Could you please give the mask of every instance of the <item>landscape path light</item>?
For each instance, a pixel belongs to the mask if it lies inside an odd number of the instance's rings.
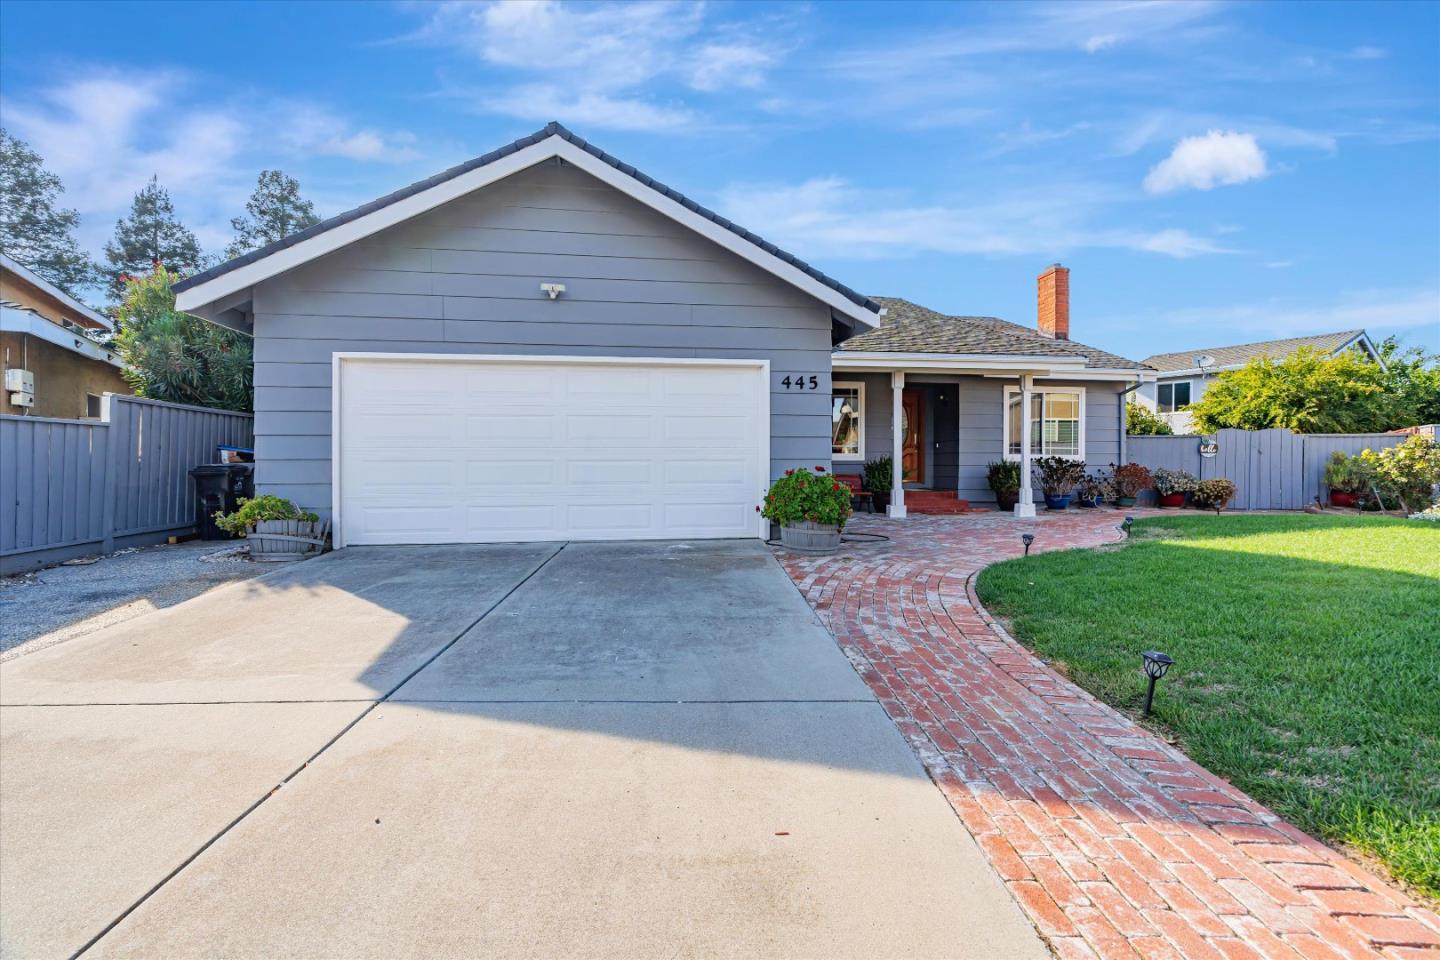
[[[1148,682],[1142,715],[1148,717],[1151,713],[1154,693],[1157,680],[1163,677],[1175,661],[1165,653],[1157,651],[1147,651],[1142,654],[1144,663],[1144,669],[1148,678]]]
[[[1024,545],[1024,555],[1028,557],[1030,550],[1030,548],[1035,538],[1033,533],[1024,533],[1021,538]]]

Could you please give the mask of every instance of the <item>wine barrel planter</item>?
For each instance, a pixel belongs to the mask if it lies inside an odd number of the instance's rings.
[[[781,527],[780,538],[782,546],[792,551],[810,554],[821,554],[832,553],[839,549],[841,542],[841,529],[835,525],[825,525],[806,521],[794,525]]]
[[[329,523],[325,522],[298,520],[260,520],[247,534],[251,559],[263,562],[285,562],[304,559],[321,553],[326,545]]]

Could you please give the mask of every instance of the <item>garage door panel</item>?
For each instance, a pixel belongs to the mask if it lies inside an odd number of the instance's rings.
[[[370,360],[341,361],[340,522],[348,543],[406,543],[755,536],[760,529],[753,510],[769,475],[764,452],[766,383],[757,366],[713,367],[563,361],[526,363],[489,358],[429,362]]]

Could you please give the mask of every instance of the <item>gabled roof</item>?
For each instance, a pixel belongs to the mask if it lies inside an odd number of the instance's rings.
[[[552,156],[560,156],[660,212],[679,221],[871,328],[877,323],[881,306],[789,253],[593,145],[554,121],[535,133],[270,244],[196,274],[174,285],[182,311],[205,306],[258,282],[467,193]]]
[[[1083,359],[1087,368],[1114,370],[1145,370],[1144,365],[1075,341],[1051,339],[1036,330],[993,317],[945,315],[907,300],[888,297],[874,297],[887,311],[881,327],[843,342],[836,352],[891,353],[921,353],[969,355],[1026,356]]]
[[[1214,358],[1216,364],[1205,367],[1210,370],[1244,365],[1251,360],[1262,356],[1283,358],[1304,347],[1332,355],[1360,341],[1372,356],[1377,355],[1363,328],[1309,336],[1226,346],[1211,347],[1157,354],[1145,359],[1144,363],[1163,373],[1198,370],[1194,357],[1206,355]]]
[[[45,294],[99,329],[107,331],[113,330],[113,325],[109,318],[89,307],[5,254],[0,253],[0,268],[15,275],[21,280]],[[52,321],[59,322],[59,318],[51,317]]]

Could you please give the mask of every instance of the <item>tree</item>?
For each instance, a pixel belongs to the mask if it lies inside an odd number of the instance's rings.
[[[176,219],[173,205],[167,191],[158,184],[158,178],[152,176],[150,182],[134,196],[130,213],[126,219],[117,221],[114,238],[105,246],[110,288],[116,299],[125,296],[125,276],[139,276],[149,274],[157,263],[180,273],[191,273],[202,267],[204,260],[197,237]]]
[[[181,275],[157,263],[150,272],[125,281],[123,298],[116,312],[120,330],[115,343],[127,367],[123,374],[141,397],[249,412],[252,406],[253,361],[251,340],[244,335],[175,310],[175,297],[171,286]]]
[[[1128,435],[1172,435],[1173,429],[1146,407],[1133,401],[1126,404],[1126,427]]]
[[[278,170],[264,170],[258,175],[256,187],[246,205],[248,216],[232,218],[231,224],[237,235],[226,251],[226,258],[233,258],[311,226],[319,221],[311,202],[300,197],[298,181]]]
[[[42,158],[23,141],[13,137],[0,127],[0,251],[73,296],[78,289],[96,281],[97,267],[80,249],[73,233],[80,222],[78,211],[56,206],[64,189],[60,178],[44,168]]]
[[[1206,434],[1226,427],[1253,430],[1281,427],[1300,433],[1378,432],[1404,425],[1410,414],[1402,405],[1407,401],[1391,392],[1384,368],[1370,358],[1351,352],[1332,357],[1306,348],[1281,360],[1260,356],[1239,369],[1220,373],[1199,401],[1189,407],[1197,429]]]
[[[1422,347],[1403,348],[1397,338],[1392,336],[1379,343],[1378,351],[1386,369],[1387,389],[1399,398],[1399,406],[1406,412],[1407,422],[1395,424],[1395,427],[1440,423],[1440,355],[1428,354]]]

